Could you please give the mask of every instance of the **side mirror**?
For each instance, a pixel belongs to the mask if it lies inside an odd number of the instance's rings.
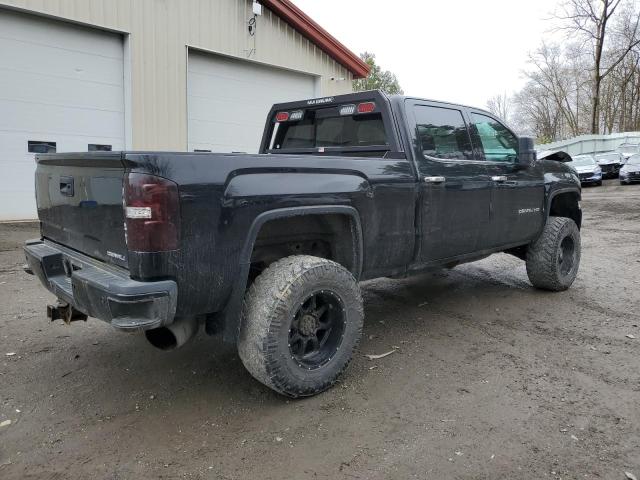
[[[534,147],[534,139],[531,137],[518,137],[518,152],[517,165],[523,167],[527,167],[533,164],[536,160],[537,156],[536,151]]]

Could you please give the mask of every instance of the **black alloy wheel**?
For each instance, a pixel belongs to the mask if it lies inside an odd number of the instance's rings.
[[[567,275],[572,269],[575,263],[576,253],[575,244],[572,237],[566,236],[562,241],[558,250],[558,264],[560,271],[561,275]]]
[[[289,345],[290,353],[302,368],[313,369],[318,368],[330,361],[337,351],[342,341],[345,328],[345,316],[344,307],[339,296],[332,291],[322,290],[313,294],[302,303],[293,319],[289,331]]]

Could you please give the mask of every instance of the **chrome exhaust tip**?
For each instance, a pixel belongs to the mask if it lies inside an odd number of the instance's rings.
[[[173,350],[182,346],[192,339],[197,334],[199,325],[197,317],[183,317],[175,320],[171,325],[145,331],[145,335],[148,341],[155,347],[161,350],[168,351]]]

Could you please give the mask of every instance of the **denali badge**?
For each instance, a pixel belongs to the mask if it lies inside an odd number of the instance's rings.
[[[540,212],[540,207],[537,207],[533,208],[526,208],[520,209],[518,210],[518,214],[535,213]]]
[[[126,261],[126,259],[124,255],[116,253],[109,251],[106,252],[107,256],[123,261]]]

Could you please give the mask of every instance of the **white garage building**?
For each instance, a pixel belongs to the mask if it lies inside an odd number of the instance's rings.
[[[262,15],[254,15],[254,0],[0,0],[0,169],[3,179],[0,191],[0,220],[30,219],[36,216],[33,188],[34,153],[99,150],[195,150],[256,152],[268,109],[275,102],[351,92],[351,80],[368,74],[368,66],[287,0],[261,0]]]

